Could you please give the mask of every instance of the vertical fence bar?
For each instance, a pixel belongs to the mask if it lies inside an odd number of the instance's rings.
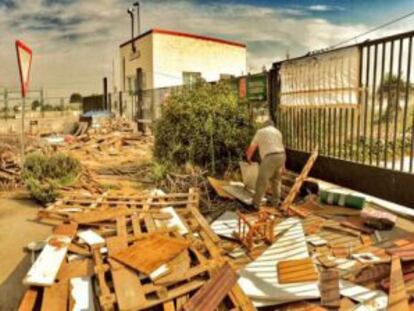
[[[337,153],[337,108],[333,108],[333,156],[336,157]]]
[[[405,92],[405,99],[403,117],[403,130],[402,128],[403,133],[401,151],[401,161],[400,170],[403,171],[404,169],[405,152],[406,142],[405,143],[406,137],[406,129],[407,117],[408,107],[410,88],[411,63],[412,43],[412,37],[409,38],[408,49],[407,71],[406,81]],[[412,158],[410,158],[410,163],[412,160]]]
[[[327,109],[324,107],[323,109],[322,107],[323,121],[323,132],[324,134],[322,138],[323,138],[323,151],[326,156],[327,154],[327,138],[329,134],[329,131],[327,127],[327,122],[326,118],[327,116],[327,112],[326,114]]]
[[[339,131],[338,140],[338,157],[341,158],[342,154],[342,138],[343,132],[342,134],[343,122],[343,112],[342,108],[339,108],[339,128],[338,133]]]
[[[328,156],[331,156],[331,148],[332,130],[332,123],[331,119],[332,113],[332,108],[328,108],[328,130],[329,134],[328,139]]]
[[[352,162],[353,159],[354,149],[354,132],[355,114],[355,108],[352,108],[351,111],[351,120],[350,139],[350,143],[349,158]]]
[[[396,153],[398,134],[398,113],[399,111],[400,87],[401,74],[402,60],[403,44],[403,40],[401,37],[399,44],[398,66],[397,85],[397,92],[395,105],[394,128],[393,142],[392,161],[392,167],[393,171],[395,169]]]
[[[309,150],[308,146],[309,142],[308,136],[309,130],[308,120],[309,122],[308,115],[308,109],[304,108],[304,123],[305,127],[304,131],[305,147],[305,151],[307,151]]]
[[[362,90],[358,90],[358,107],[356,119],[357,124],[356,133],[355,132],[356,138],[356,159],[357,163],[359,161],[360,153],[360,142],[361,114],[362,108],[361,110],[362,104],[362,98],[361,93],[362,95]],[[360,56],[359,73],[359,86],[362,87],[363,83],[363,74],[362,72],[364,59],[363,58],[364,54],[363,53],[363,49],[361,46],[359,49]]]
[[[304,112],[302,108],[298,108],[300,109],[300,139],[301,151],[303,151],[305,150],[304,139]]]
[[[381,140],[382,142],[382,125],[383,117],[382,119],[383,107],[383,87],[385,71],[386,48],[386,43],[385,41],[382,45],[382,49],[381,70],[381,76],[379,92],[380,92],[379,97],[380,95],[379,104],[379,118],[378,127],[377,140],[379,144]],[[379,149],[377,153],[376,161],[376,165],[379,166],[380,164],[380,160],[381,150]]]
[[[313,110],[313,142],[312,149],[313,151],[315,147],[318,143],[318,125],[317,120],[318,112],[318,108],[314,107]]]
[[[390,103],[391,99],[390,98],[390,93],[388,89],[387,100],[386,123],[386,134],[384,146],[384,167],[387,168],[388,152],[389,129],[389,121],[390,115],[389,117],[390,107]],[[394,41],[391,41],[390,60],[389,72],[388,79],[389,79],[388,83],[392,82],[393,63],[394,45]],[[383,84],[382,89],[384,86]]]
[[[321,108],[318,108],[318,117],[317,115],[318,121],[318,146],[319,150],[322,150],[322,135],[324,135],[322,129],[321,130],[321,125],[322,119],[321,121],[322,115],[322,113]]]
[[[366,148],[367,142],[366,143],[367,135],[367,131],[368,111],[368,101],[369,93],[368,86],[369,88],[370,66],[370,62],[371,46],[368,46],[366,50],[367,52],[367,58],[366,75],[366,79],[364,85],[364,92],[365,96],[364,107],[363,112],[364,110],[363,123],[364,121],[363,128],[363,134],[362,159],[362,163],[365,163]]]
[[[369,160],[369,164],[372,165],[373,159],[373,150],[374,130],[375,109],[376,88],[377,63],[378,45],[377,43],[374,47],[374,57],[373,72],[373,76],[372,81],[373,79],[372,91],[371,98],[372,96],[371,107],[371,111],[370,130],[370,141]]]
[[[300,109],[296,108],[295,107],[296,121],[296,149],[299,150],[300,150]]]
[[[294,130],[295,128],[294,119],[294,108],[292,107],[290,107],[290,127],[291,143],[291,148],[295,147],[294,146],[295,140]]]
[[[348,158],[347,147],[348,135],[349,117],[349,108],[346,108],[345,111],[345,128],[344,130],[345,134],[343,147],[344,151],[344,159],[346,159]]]

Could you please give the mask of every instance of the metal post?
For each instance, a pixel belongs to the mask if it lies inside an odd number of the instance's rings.
[[[40,101],[41,107],[40,105],[41,109],[41,116],[44,117],[44,90],[43,87],[40,91]]]
[[[119,94],[119,111],[121,118],[123,115],[123,100],[122,91],[120,91]]]
[[[25,119],[25,112],[26,100],[24,95],[22,98],[22,102],[21,121],[21,159],[23,164],[24,162],[24,157],[25,141],[24,137],[25,125],[24,123]]]
[[[61,115],[64,115],[64,98],[62,98],[64,97],[60,98],[61,111]]]
[[[7,87],[4,91],[4,97],[5,113],[5,118],[7,119],[9,116],[9,112],[8,97],[8,92]]]
[[[103,89],[104,95],[102,96],[104,96],[103,100],[104,106],[104,110],[107,110],[108,108],[108,94],[107,83],[107,79],[105,76],[103,79]]]

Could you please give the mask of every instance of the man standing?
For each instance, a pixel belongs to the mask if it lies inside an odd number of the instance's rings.
[[[258,147],[261,159],[258,177],[256,182],[255,193],[253,200],[254,206],[258,209],[260,208],[260,204],[264,196],[270,181],[272,188],[272,204],[274,207],[278,207],[280,202],[281,186],[281,177],[285,162],[285,151],[281,132],[276,128],[271,120],[264,123],[264,127],[257,131],[250,145],[246,151],[247,160],[250,164],[253,155]]]

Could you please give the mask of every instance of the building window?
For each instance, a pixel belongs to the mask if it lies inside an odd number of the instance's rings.
[[[184,72],[182,73],[183,79],[183,84],[186,85],[192,85],[200,81],[202,77],[200,72]]]

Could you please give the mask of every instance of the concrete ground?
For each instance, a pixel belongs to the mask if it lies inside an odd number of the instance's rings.
[[[51,227],[35,222],[36,217],[39,205],[31,201],[0,198],[0,311],[12,310],[16,310],[24,292],[25,288],[22,283],[24,277],[31,265],[31,258],[30,254],[24,251],[25,246],[31,242],[45,239],[51,232]]]

